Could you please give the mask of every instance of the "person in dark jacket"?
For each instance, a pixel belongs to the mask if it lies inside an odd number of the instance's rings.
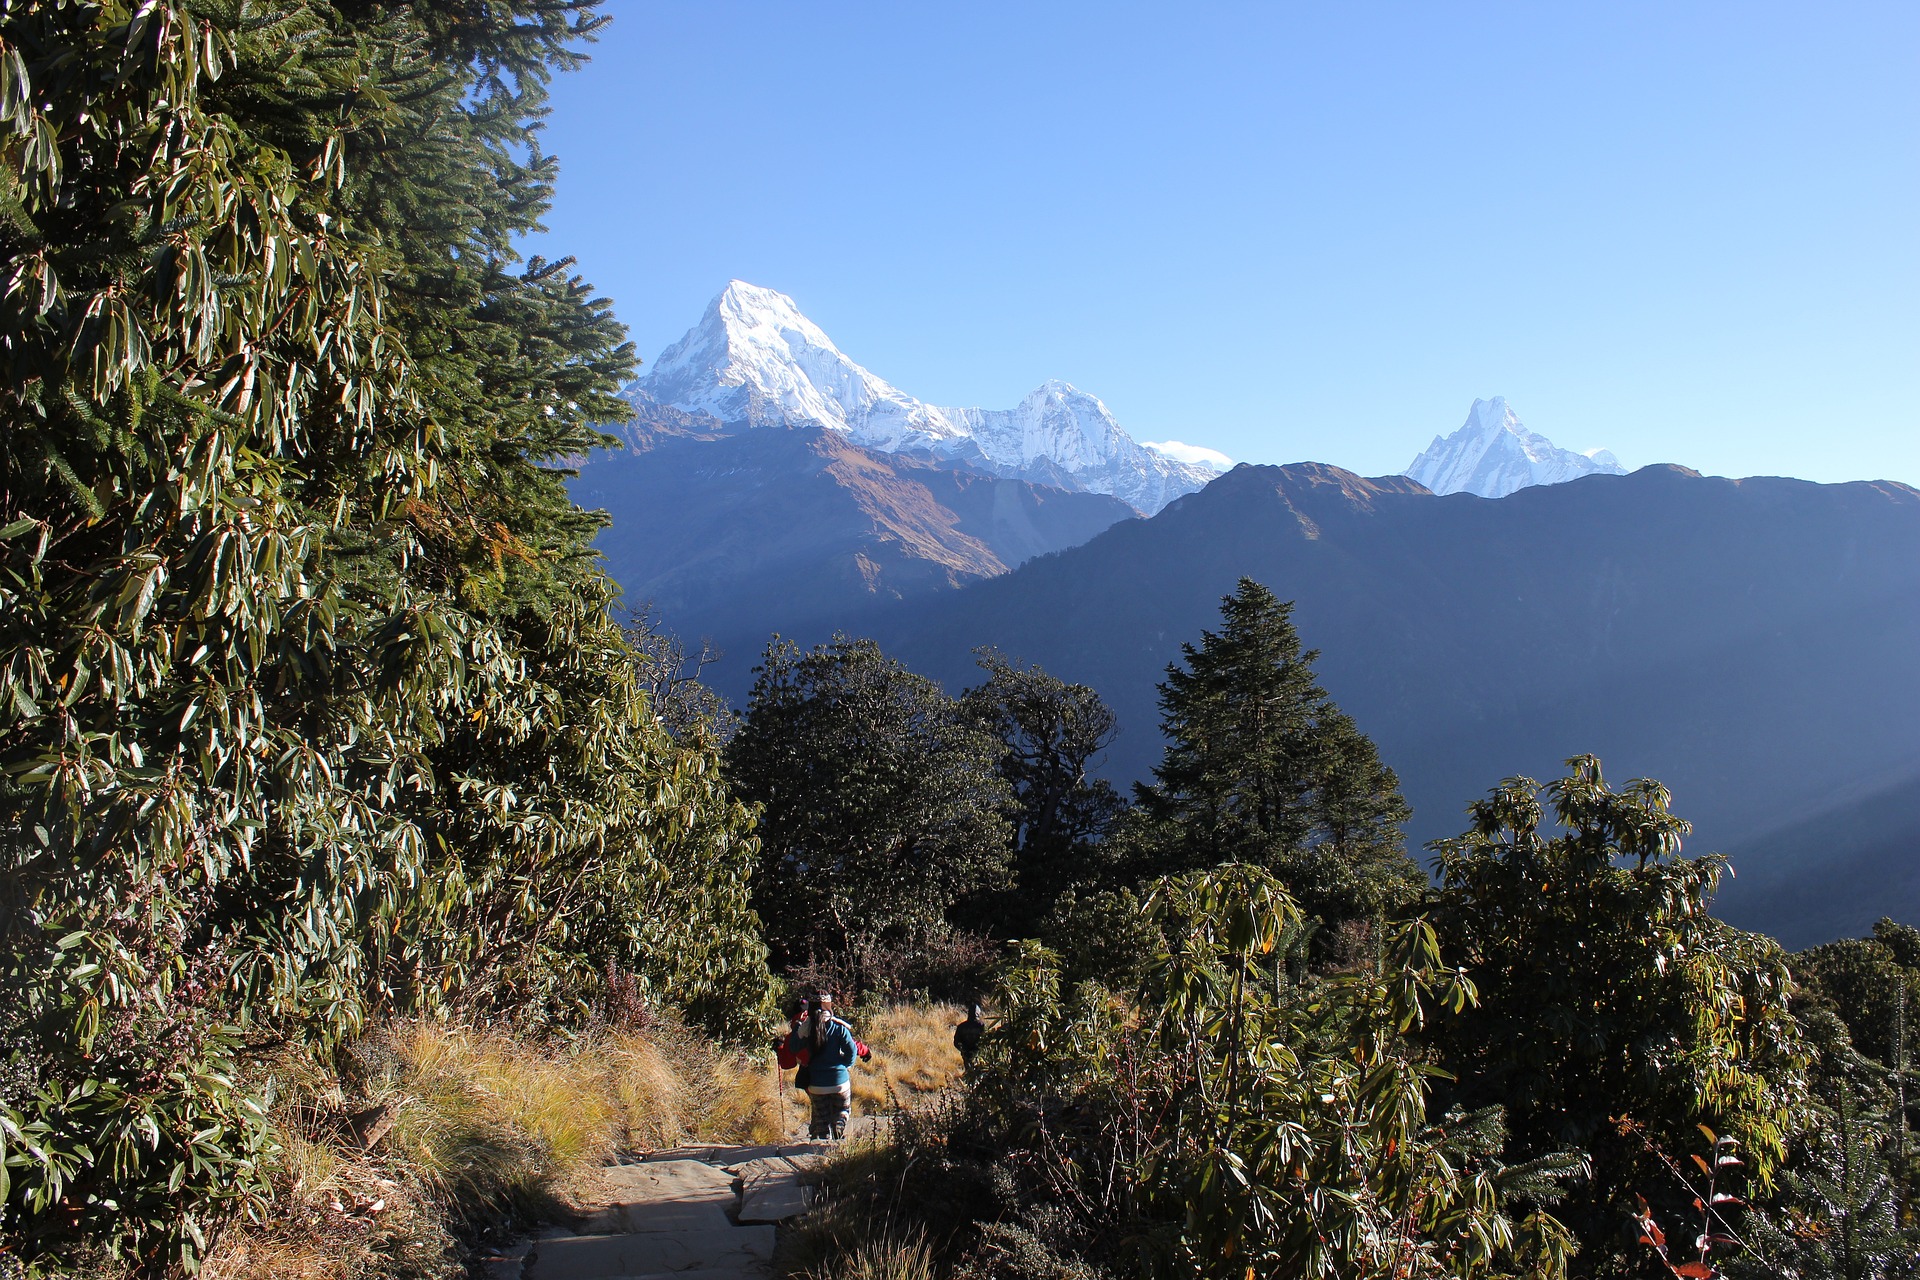
[[[985,1028],[981,1015],[981,1006],[976,998],[970,1005],[967,1019],[956,1025],[953,1036],[953,1044],[959,1052],[965,1066],[970,1067],[977,1053]]]
[[[831,994],[822,992],[814,998],[812,1010],[806,1022],[796,1032],[795,1055],[808,1073],[807,1091],[811,1102],[809,1137],[844,1139],[851,1103],[851,1067],[856,1060],[867,1061],[871,1051],[854,1036],[851,1027],[833,1014]]]

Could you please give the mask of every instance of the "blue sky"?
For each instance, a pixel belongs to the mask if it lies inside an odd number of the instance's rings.
[[[1005,407],[1051,376],[1099,394],[1137,439],[1184,439],[1255,462],[1328,461],[1371,474],[1399,471],[1434,435],[1458,427],[1474,397],[1505,394],[1528,425],[1569,448],[1609,447],[1630,466],[1674,460],[1714,474],[1920,480],[1920,4],[998,4],[820,4],[610,0],[614,21],[583,71],[560,79],[545,143],[563,163],[559,196],[538,251],[575,253],[649,360],[694,322],[708,299],[734,276],[789,293],[847,354],[910,394],[941,404]]]

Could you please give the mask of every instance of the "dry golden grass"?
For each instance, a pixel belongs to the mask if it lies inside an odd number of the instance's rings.
[[[966,1017],[964,1010],[948,1004],[900,1004],[885,1007],[856,1025],[856,1033],[872,1049],[872,1060],[852,1073],[855,1113],[866,1115],[888,1114],[902,1107],[909,1109],[957,1084],[963,1075],[962,1059],[952,1043],[953,1028]]]
[[[896,1004],[850,1017],[856,1036],[872,1049],[871,1060],[852,1069],[854,1115],[883,1116],[915,1108],[957,1084],[963,1076],[963,1063],[952,1043],[953,1028],[965,1018],[964,1010],[949,1004]],[[782,1073],[779,1112],[786,1136],[806,1131],[809,1103],[804,1092],[791,1087],[792,1072]]]
[[[376,1277],[441,1280],[463,1274],[454,1231],[563,1216],[600,1166],[619,1151],[650,1151],[693,1142],[778,1142],[805,1130],[807,1103],[765,1055],[725,1051],[682,1029],[602,1034],[569,1046],[531,1046],[500,1030],[403,1022],[387,1027],[362,1046],[370,1066],[352,1091],[310,1063],[282,1067],[282,1102],[274,1116],[280,1147],[274,1166],[275,1196],[263,1223],[227,1234],[201,1273],[210,1280],[372,1280]],[[873,1050],[872,1060],[854,1071],[855,1108],[860,1115],[892,1114],[935,1098],[959,1080],[962,1066],[950,1038],[963,1013],[957,1007],[898,1005],[859,1015],[855,1031]],[[929,1255],[916,1243],[880,1242],[854,1256],[860,1280],[922,1280]],[[343,1116],[377,1114],[382,1107],[392,1122],[371,1151],[355,1139]]]

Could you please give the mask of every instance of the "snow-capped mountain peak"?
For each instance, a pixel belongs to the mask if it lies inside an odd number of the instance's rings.
[[[1147,514],[1204,485],[1218,469],[1140,445],[1127,434],[1100,399],[1063,381],[1048,380],[1010,411],[938,407],[909,396],[850,359],[782,293],[735,280],[710,303],[699,324],[662,354],[638,385],[661,404],[752,427],[817,425],[849,433],[858,444],[884,451],[925,451],[1006,475],[1116,496]]]
[[[753,426],[813,424],[857,432],[860,424],[891,427],[882,433],[898,448],[924,443],[911,437],[945,438],[954,435],[950,425],[925,412],[923,406],[851,360],[784,294],[735,280],[710,303],[699,324],[663,353],[640,383],[660,402]]]
[[[1610,452],[1600,448],[1585,454],[1563,449],[1524,426],[1503,396],[1485,400],[1475,399],[1465,424],[1446,438],[1437,436],[1403,473],[1437,494],[1468,492],[1495,499],[1532,485],[1558,483],[1593,473],[1624,474],[1626,470]]]

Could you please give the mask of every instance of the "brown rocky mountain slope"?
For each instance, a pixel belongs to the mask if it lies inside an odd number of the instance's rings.
[[[628,447],[588,459],[571,487],[576,502],[607,510],[614,521],[596,542],[631,605],[646,603],[688,641],[710,638],[747,666],[773,631],[809,631],[849,625],[876,603],[910,598],[1004,573],[1033,556],[1080,543],[1135,513],[1118,499],[998,477],[924,459],[863,449],[839,432],[821,427],[726,429],[709,419],[643,407],[642,418],[622,431]]]

